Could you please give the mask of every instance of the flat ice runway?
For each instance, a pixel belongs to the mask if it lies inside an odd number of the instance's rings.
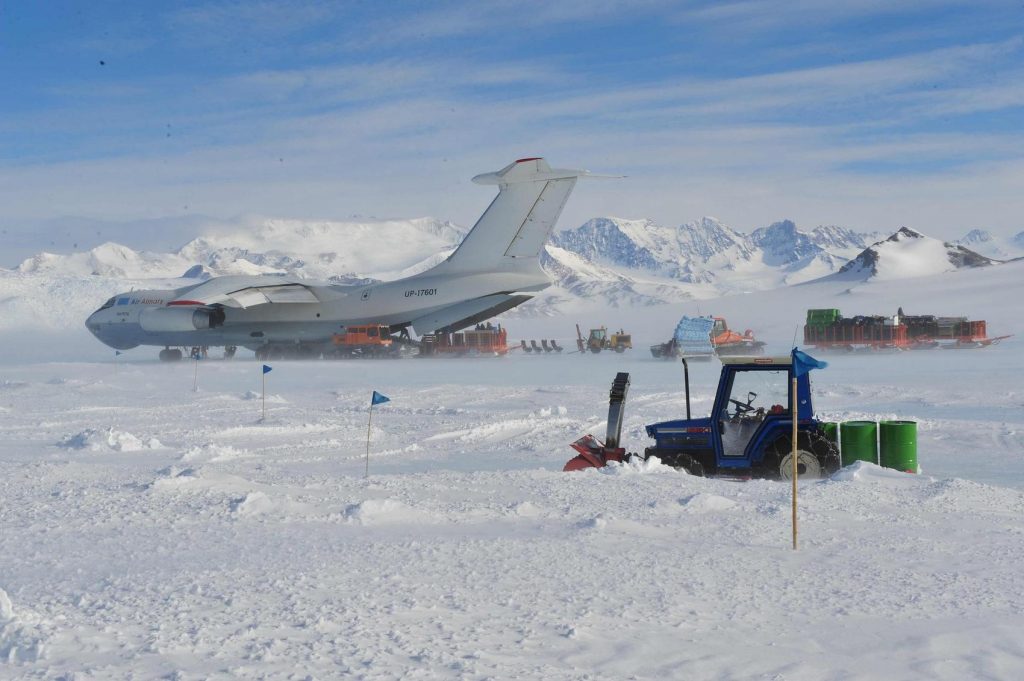
[[[800,552],[789,549],[789,488],[786,484],[698,479],[653,464],[562,475],[571,441],[585,433],[603,436],[609,386],[617,370],[633,375],[622,438],[632,452],[647,446],[644,424],[685,415],[680,366],[632,353],[483,359],[274,363],[267,380],[267,421],[260,422],[260,365],[249,359],[201,362],[196,393],[191,362],[47,363],[0,368],[0,678],[93,678],[430,678],[645,679],[688,678],[1008,679],[1024,675],[1024,419],[1024,359],[1010,343],[976,352],[935,351],[876,357],[841,357],[813,376],[815,409],[827,419],[904,418],[919,421],[920,477],[864,466],[802,485]],[[716,362],[691,369],[694,415],[708,413],[719,368]],[[393,400],[374,410],[369,479],[363,479],[368,400],[374,388]]]

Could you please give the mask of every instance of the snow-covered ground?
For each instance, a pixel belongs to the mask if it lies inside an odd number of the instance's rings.
[[[0,678],[139,678],[932,679],[1024,679],[1024,358],[1021,352],[1024,261],[902,280],[839,276],[774,291],[658,306],[611,309],[600,298],[564,304],[562,314],[509,317],[510,340],[556,338],[572,349],[574,325],[626,327],[636,347],[628,354],[524,356],[478,359],[276,363],[267,378],[266,421],[261,421],[261,367],[246,350],[231,362],[213,360],[195,364],[160,365],[154,348],[138,348],[116,359],[80,326],[83,314],[123,282],[99,277],[8,276],[0,334]],[[832,366],[814,374],[816,412],[827,419],[902,418],[919,422],[919,477],[862,465],[825,480],[802,482],[799,552],[789,548],[789,489],[784,483],[699,479],[652,463],[563,475],[569,442],[586,433],[603,436],[608,388],[617,370],[633,375],[623,438],[633,452],[648,445],[643,425],[684,415],[680,365],[651,359],[645,347],[667,339],[681,314],[724,314],[735,328],[753,328],[775,353],[788,351],[809,307],[838,307],[846,314],[893,314],[901,305],[908,314],[966,315],[988,320],[990,334],[1018,334],[1003,344],[981,350],[828,357]],[[692,368],[695,415],[708,412],[719,365]],[[393,399],[375,410],[370,436],[370,477],[364,478],[368,407],[372,389]]]
[[[194,364],[163,365],[142,357],[123,362],[10,364],[0,369],[0,678],[527,678],[1010,679],[1024,676],[1024,388],[1024,359],[1010,342],[984,351],[842,358],[814,376],[816,407],[827,418],[909,418],[919,421],[922,476],[911,476],[866,465],[801,485],[801,550],[789,548],[789,487],[779,482],[698,479],[654,464],[563,475],[571,441],[583,433],[603,434],[608,386],[617,370],[633,374],[623,437],[631,450],[646,446],[643,424],[683,415],[680,370],[636,352],[621,356],[511,356],[505,359],[279,363],[267,377],[267,420],[261,418],[259,363],[246,359],[201,362],[198,392],[192,392]],[[693,368],[694,412],[708,411],[718,365]],[[364,479],[368,401],[375,388],[393,399],[374,410],[368,479]]]

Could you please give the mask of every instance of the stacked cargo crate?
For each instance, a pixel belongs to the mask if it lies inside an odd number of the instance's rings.
[[[982,320],[973,321],[965,317],[938,317],[931,315],[908,315],[898,314],[892,317],[873,315],[844,318],[838,309],[808,309],[804,334],[804,344],[819,348],[852,349],[863,349],[918,348],[939,345],[939,341],[955,341],[959,344],[981,342],[986,343],[986,322]]]
[[[907,327],[899,323],[898,318],[881,316],[857,316],[844,319],[838,309],[813,309],[808,311],[804,335],[805,344],[820,347],[831,347],[851,349],[858,347],[889,348],[906,346],[908,342]]]

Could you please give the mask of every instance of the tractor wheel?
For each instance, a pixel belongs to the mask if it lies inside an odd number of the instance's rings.
[[[697,460],[689,454],[682,452],[665,452],[660,454],[656,454],[661,460],[663,464],[682,470],[693,476],[700,477],[705,477],[705,471],[703,465]]]
[[[816,479],[824,477],[823,470],[819,461],[813,453],[798,448],[797,453],[797,475],[802,478],[807,478]],[[788,452],[778,460],[776,472],[780,480],[788,481],[792,479],[792,452]]]
[[[799,477],[822,478],[830,476],[840,468],[840,459],[838,449],[834,443],[815,433],[804,431],[797,434],[797,465]],[[767,447],[764,458],[764,472],[768,478],[787,480],[792,479],[792,441],[790,435],[782,435]]]

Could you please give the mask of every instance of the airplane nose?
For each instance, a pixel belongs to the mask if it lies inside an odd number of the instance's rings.
[[[130,350],[139,344],[138,340],[132,333],[131,324],[113,324],[103,321],[102,311],[98,310],[90,315],[86,320],[85,326],[99,341],[108,346],[120,350]]]
[[[96,320],[98,313],[94,312],[85,320],[85,325],[89,331],[99,338],[100,324]]]

